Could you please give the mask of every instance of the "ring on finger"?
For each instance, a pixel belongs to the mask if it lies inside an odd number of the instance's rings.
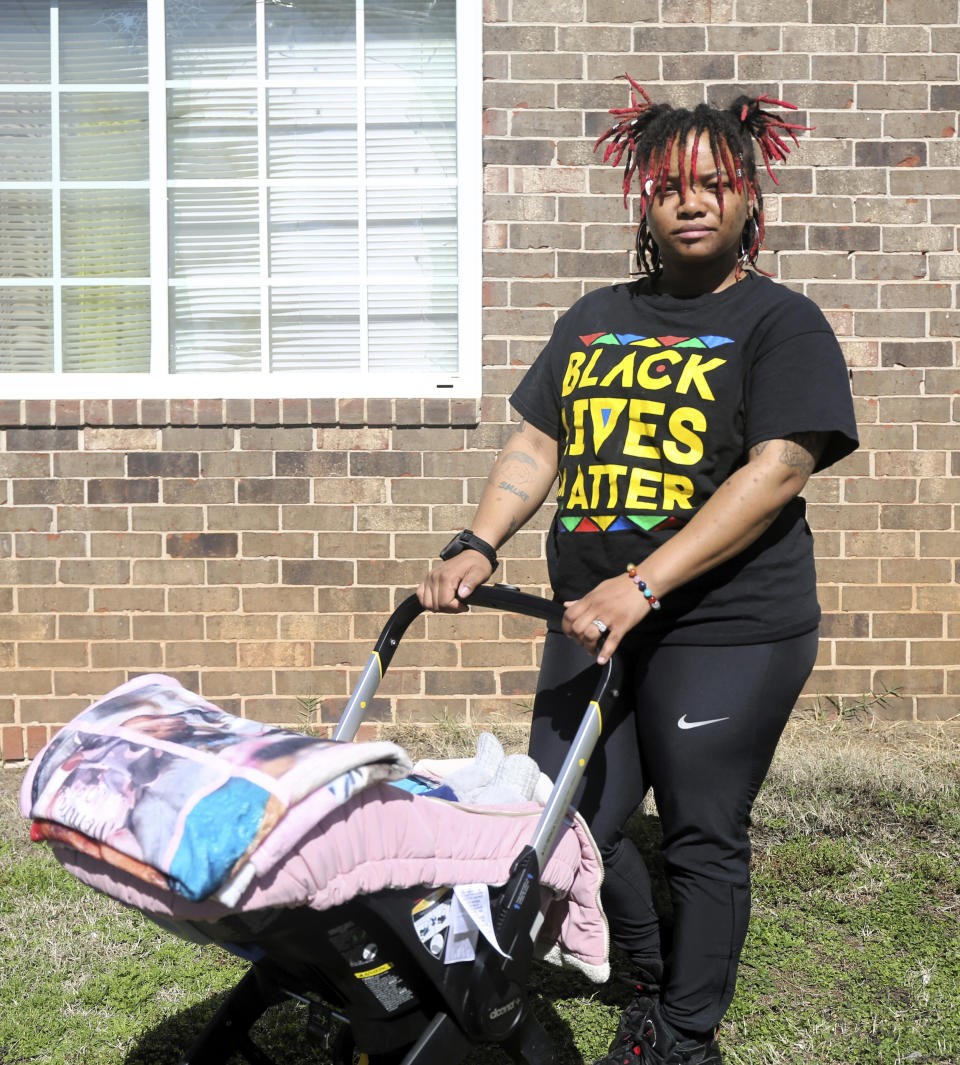
[[[592,623],[599,631],[601,634],[605,634],[608,630],[608,626],[600,619],[594,619]]]

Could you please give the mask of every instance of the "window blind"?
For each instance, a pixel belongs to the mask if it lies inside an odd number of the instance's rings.
[[[462,374],[462,225],[459,188],[457,0],[128,0],[114,7],[95,0],[0,0],[0,60],[6,71],[0,98],[0,373],[153,374],[159,382],[186,375],[348,374],[359,392],[365,380]]]

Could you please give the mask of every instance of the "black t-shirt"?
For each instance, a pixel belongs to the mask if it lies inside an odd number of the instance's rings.
[[[644,558],[688,521],[726,478],[746,462],[750,448],[761,442],[811,430],[831,433],[817,468],[823,469],[856,449],[858,441],[846,368],[837,340],[821,311],[807,298],[754,273],[719,293],[682,298],[651,293],[646,280],[604,288],[585,295],[557,322],[552,337],[511,398],[512,406],[532,425],[558,440],[560,459],[558,509],[547,539],[550,579],[559,600],[574,599]],[[732,644],[778,640],[812,630],[819,621],[812,543],[802,498],[793,499],[764,534],[741,554],[663,597],[662,609],[643,620],[643,631],[671,643]]]

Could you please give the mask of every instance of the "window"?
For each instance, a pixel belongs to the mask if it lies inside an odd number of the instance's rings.
[[[480,115],[481,5],[473,0],[0,0],[0,392],[10,397],[475,396],[480,392]]]

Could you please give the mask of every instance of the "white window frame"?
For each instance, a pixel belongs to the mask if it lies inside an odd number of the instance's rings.
[[[357,398],[480,398],[482,368],[482,5],[476,0],[456,0],[456,70],[458,289],[458,374],[442,375],[430,372],[365,374],[337,372],[170,372],[169,321],[168,204],[167,152],[165,0],[148,0],[148,82],[149,182],[123,182],[124,188],[149,187],[151,278],[83,278],[83,285],[136,285],[148,282],[151,290],[151,369],[149,373],[0,373],[0,394],[5,399],[204,398]],[[4,278],[2,284],[53,287],[55,359],[61,359],[61,290],[66,284],[60,278],[60,232],[54,225],[54,278]],[[260,101],[260,159],[264,159],[265,121],[262,105],[267,84],[263,67],[264,0],[256,0],[258,29],[258,78],[229,82],[231,88],[256,86]],[[51,91],[53,100],[52,131],[54,173],[59,174],[58,84],[0,85],[1,90]],[[63,187],[83,188],[84,182],[0,183],[0,188],[51,189],[55,208]],[[261,336],[268,336],[267,259],[261,254]],[[58,8],[52,4],[52,71],[58,78],[57,29]],[[103,90],[137,91],[137,84],[94,87]],[[366,313],[363,309],[360,330],[366,347]],[[296,278],[279,278],[284,287],[296,287]],[[250,279],[237,279],[237,287],[251,287]],[[250,182],[251,187],[264,188],[261,178]],[[216,88],[216,84],[205,78],[203,88]],[[191,87],[190,81],[176,81],[176,87]],[[71,84],[71,90],[95,88]],[[218,286],[231,284],[228,279],[218,279]]]

